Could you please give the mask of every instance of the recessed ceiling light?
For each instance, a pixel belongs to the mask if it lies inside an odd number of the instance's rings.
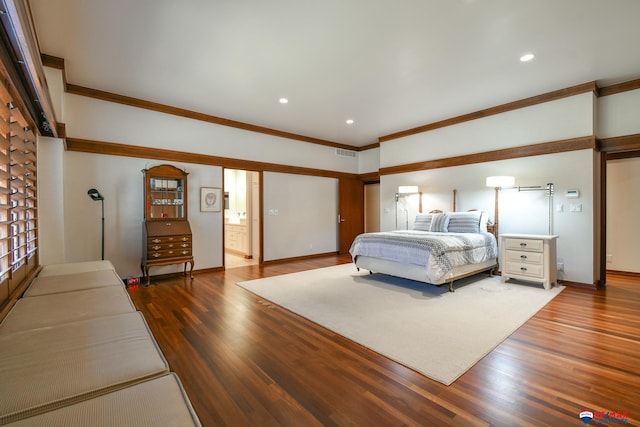
[[[354,122],[354,120],[352,119],[347,119],[346,122],[346,124],[353,124]]]
[[[280,98],[279,101],[282,104],[287,104],[289,102],[288,99],[283,97],[284,98]]]
[[[529,53],[524,55],[520,58],[521,63],[522,62],[527,62],[531,60],[535,57],[535,55],[531,53]]]

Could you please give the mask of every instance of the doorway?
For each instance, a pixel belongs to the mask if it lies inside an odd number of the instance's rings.
[[[260,205],[261,174],[259,172],[234,169],[224,169],[224,265],[226,269],[248,266],[260,263],[261,253],[260,230],[261,226]]]
[[[606,212],[605,233],[604,243],[605,247],[604,256],[606,273],[615,273],[633,276],[640,276],[640,267],[637,260],[636,243],[640,237],[640,229],[636,226],[638,217],[640,213],[640,198],[637,191],[634,191],[640,181],[640,151],[607,154],[606,159],[606,183],[604,203]]]
[[[375,183],[365,183],[364,188],[364,201],[365,205],[364,220],[365,225],[364,232],[376,232],[380,231],[380,186],[379,181]]]

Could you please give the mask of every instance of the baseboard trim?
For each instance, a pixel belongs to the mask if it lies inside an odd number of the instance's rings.
[[[614,275],[631,277],[636,278],[640,278],[640,272],[633,272],[614,270],[606,270],[606,273]]]
[[[277,259],[273,260],[263,261],[262,265],[266,265],[282,263],[299,261],[303,261],[308,259],[312,259],[331,256],[335,256],[339,253],[335,252],[328,252],[326,253],[322,253],[302,256],[296,257]]]
[[[563,280],[558,280],[558,283],[562,285],[572,287],[584,289],[595,290],[599,288],[600,286],[599,282],[593,283],[593,284]]]

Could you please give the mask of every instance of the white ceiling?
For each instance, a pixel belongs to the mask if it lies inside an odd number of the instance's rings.
[[[42,52],[64,58],[68,82],[80,85],[293,133],[356,146],[375,143],[380,136],[543,93],[591,81],[604,85],[640,78],[640,0],[168,0],[29,0]],[[529,63],[520,63],[519,57],[530,51],[537,57]],[[291,100],[286,106],[277,102],[281,96]],[[351,126],[344,123],[349,117],[356,121]]]

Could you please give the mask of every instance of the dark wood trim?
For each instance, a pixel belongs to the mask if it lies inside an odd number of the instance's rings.
[[[636,79],[622,83],[612,85],[605,87],[600,88],[598,92],[599,96],[606,96],[633,90],[640,89],[640,79]]]
[[[220,166],[225,168],[275,172],[333,178],[347,178],[358,179],[357,174],[302,167],[282,165],[269,163],[200,154],[138,146],[74,138],[66,138],[66,150],[71,151],[139,158],[144,158],[177,162]]]
[[[56,123],[56,127],[57,137],[60,138],[66,138],[66,124],[64,123],[58,122]]]
[[[373,172],[365,173],[359,175],[359,179],[365,183],[365,184],[374,183],[379,183],[380,181],[380,175],[378,171]]]
[[[482,110],[432,123],[409,129],[380,137],[379,142],[383,142],[408,136],[440,128],[448,127],[453,125],[515,110],[568,97],[588,92],[598,93],[598,88],[595,81],[594,81],[551,92],[489,108]]]
[[[379,172],[381,176],[385,175],[449,167],[526,157],[565,152],[586,149],[597,149],[596,139],[594,136],[581,137],[523,146],[471,154],[439,159],[381,168]]]
[[[630,135],[599,139],[599,151],[604,152],[610,155],[614,153],[620,154],[625,152],[638,151],[640,150],[640,134],[634,134]],[[631,157],[636,157],[632,155]]]
[[[558,280],[558,283],[565,286],[582,289],[596,290],[600,287],[597,281],[591,284],[587,283],[569,281],[565,280]]]
[[[193,271],[193,274],[203,274],[214,273],[219,272],[224,270],[224,267],[220,266],[221,267],[215,267],[203,269],[197,269]],[[178,273],[181,274],[183,273]]]
[[[640,272],[632,272],[616,270],[606,270],[607,275],[608,274],[614,274],[620,276],[636,278],[640,278]]]
[[[594,191],[594,211],[595,219],[593,225],[594,226],[593,233],[594,239],[598,239],[594,243],[594,250],[593,254],[594,264],[599,267],[596,286],[601,287],[606,285],[606,249],[607,213],[607,163],[608,157],[607,153],[596,153],[599,157],[599,171],[594,171],[594,173],[599,173],[598,179],[599,191]]]
[[[42,53],[41,54],[41,58],[43,66],[46,66],[52,68],[61,70],[66,72],[65,65],[65,60],[62,58]]]
[[[270,265],[283,263],[296,262],[315,259],[317,258],[334,257],[339,254],[336,252],[328,252],[326,253],[322,253],[302,256],[286,258],[264,261],[261,264],[265,266]]]
[[[326,146],[351,150],[355,150],[356,147],[349,145],[306,136],[269,128],[215,116],[190,110],[135,98],[81,86],[70,83],[67,83],[66,88],[67,92],[73,94],[135,107],[210,123],[278,137]]]
[[[65,64],[65,59],[61,58],[50,55],[44,54],[41,53],[41,59],[43,66],[45,66],[56,69],[61,70],[62,74],[63,86],[65,93],[67,90],[67,80]],[[60,138],[64,138],[64,136],[59,136]]]
[[[634,151],[615,153],[607,153],[607,159],[610,160],[616,160],[640,157],[640,150],[638,151]]]
[[[380,147],[380,143],[378,142],[375,143],[359,147],[355,147],[351,150],[360,151],[366,151],[371,149],[375,149]]]

